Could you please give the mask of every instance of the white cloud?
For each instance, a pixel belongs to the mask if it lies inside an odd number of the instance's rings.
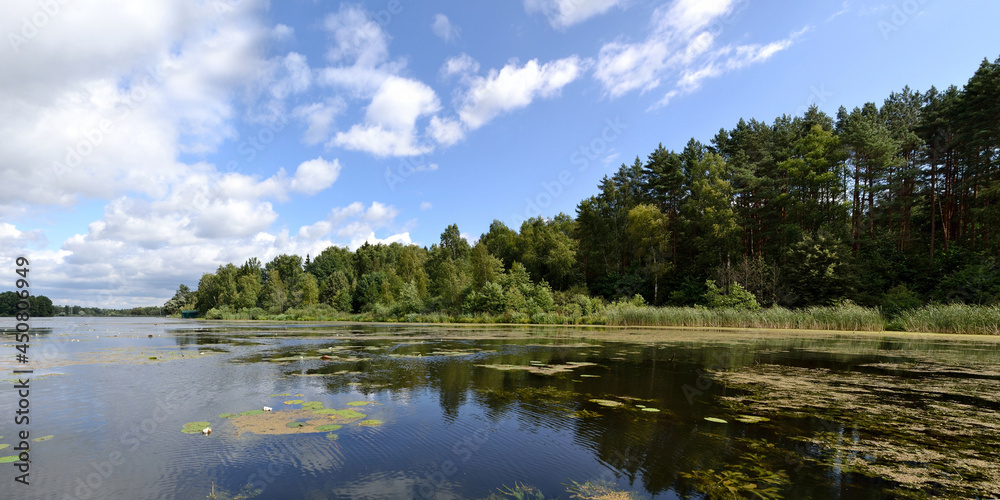
[[[434,15],[434,20],[431,27],[434,34],[446,42],[454,41],[458,37],[459,33],[458,29],[452,25],[450,21],[446,15],[439,13]]]
[[[355,125],[349,131],[338,133],[330,143],[348,149],[368,152],[377,156],[412,156],[426,153],[432,150],[432,146],[420,145],[416,133],[416,122],[420,117],[435,113],[440,109],[440,102],[432,89],[421,82],[394,76],[385,80],[379,88],[367,109],[364,123]]]
[[[348,91],[357,97],[370,97],[386,79],[400,71],[406,64],[400,61],[390,61],[388,47],[391,38],[381,25],[375,21],[367,11],[356,5],[341,4],[339,11],[328,16],[325,21],[325,27],[331,38],[332,45],[327,54],[327,58],[333,63],[339,64],[321,70],[320,77],[323,83]]]
[[[547,98],[556,95],[563,87],[577,78],[583,68],[584,64],[577,55],[539,65],[538,60],[532,60],[519,68],[515,62],[508,63],[500,70],[491,70],[487,76],[472,78],[470,87],[463,97],[461,106],[458,113],[464,125],[473,131],[501,114],[528,106],[536,97]]]
[[[467,54],[463,53],[458,56],[453,57],[448,59],[442,67],[440,71],[442,76],[446,78],[457,75],[463,78],[467,78],[479,71],[481,65]]]
[[[307,129],[303,136],[303,142],[308,145],[318,144],[328,139],[336,116],[344,111],[347,106],[345,100],[338,98],[333,98],[323,102],[318,102],[300,106],[293,110],[293,115],[307,124]]]
[[[430,119],[427,131],[430,136],[439,144],[446,147],[454,144],[464,138],[465,132],[460,121],[449,118],[441,118],[435,116]]]
[[[425,201],[420,204],[420,209],[423,210],[429,210],[433,207],[432,203],[428,202]]]
[[[328,188],[335,182],[339,175],[341,168],[339,161],[335,159],[331,162],[327,162],[321,157],[304,162],[299,165],[289,187],[293,190],[299,192],[309,195],[314,195]]]
[[[674,80],[674,85],[654,107],[665,105],[678,96],[698,90],[704,80],[720,76],[725,73],[765,61],[777,52],[788,48],[801,33],[796,33],[785,39],[765,44],[726,45],[718,47],[718,37],[734,15],[745,4],[736,0],[676,0],[669,5],[659,8],[655,13],[646,39],[639,42],[630,42],[620,39],[606,44],[601,48],[593,75],[601,83],[606,95],[615,98],[634,91],[643,93],[660,87],[664,80]]]
[[[541,12],[546,16],[553,27],[561,30],[590,18],[604,13],[616,6],[621,6],[624,2],[620,0],[524,0],[525,10],[530,13]]]

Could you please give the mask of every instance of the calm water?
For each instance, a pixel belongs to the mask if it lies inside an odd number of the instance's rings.
[[[1000,358],[995,341],[939,338],[915,343],[894,337],[804,336],[668,331],[657,334],[563,328],[462,328],[398,326],[225,324],[165,319],[35,319],[31,350],[37,374],[31,383],[31,437],[52,435],[52,439],[32,444],[30,486],[17,485],[14,464],[0,464],[0,498],[55,499],[204,499],[213,489],[234,492],[249,483],[262,490],[259,499],[398,498],[482,498],[516,484],[531,484],[548,498],[569,498],[568,484],[602,481],[643,498],[699,497],[678,474],[735,465],[752,449],[768,470],[785,470],[790,481],[780,488],[784,498],[889,498],[893,482],[852,474],[815,458],[823,452],[799,439],[817,432],[856,434],[856,429],[821,418],[773,418],[769,422],[739,423],[721,398],[741,394],[705,374],[766,364],[843,371],[876,363],[904,363],[928,353],[949,353],[993,364]],[[334,439],[325,433],[237,436],[233,424],[217,415],[271,406],[283,411],[289,398],[321,402],[328,408],[345,408],[348,401],[371,400],[380,404],[363,407],[369,418],[385,421],[380,427],[343,426]],[[10,380],[0,386],[0,444],[9,444],[0,455],[13,455],[16,401]],[[561,366],[592,362],[553,375],[492,368],[482,365]],[[0,353],[0,366],[9,380],[15,352],[9,335]],[[214,431],[210,436],[180,433],[183,424],[209,420]],[[607,407],[591,399],[618,401],[623,406]],[[705,421],[706,416],[726,419],[726,424]],[[769,443],[771,448],[747,448],[757,442]]]

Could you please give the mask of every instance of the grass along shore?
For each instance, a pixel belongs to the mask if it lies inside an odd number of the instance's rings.
[[[989,335],[1000,335],[1000,306],[931,305],[902,312],[889,319],[878,308],[867,308],[851,304],[826,307],[813,307],[795,310],[777,307],[752,311],[695,307],[653,307],[624,304],[611,304],[587,315],[577,311],[539,312],[531,315],[521,312],[508,312],[501,314],[468,314],[452,315],[440,312],[399,314],[386,309],[357,313],[346,313],[325,305],[317,305],[290,309],[280,314],[273,314],[257,308],[234,311],[225,307],[208,311],[205,319],[288,321],[325,321],[507,324],[642,326],[829,330],[848,331],[901,331],[905,332]]]

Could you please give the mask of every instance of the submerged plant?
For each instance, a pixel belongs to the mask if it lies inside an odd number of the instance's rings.
[[[516,483],[512,488],[505,485],[498,489],[503,496],[514,498],[520,500],[543,500],[544,496],[538,488],[521,483],[514,482]]]
[[[711,469],[688,472],[680,472],[680,476],[693,482],[693,486],[695,490],[705,494],[705,500],[733,500],[749,498],[753,498],[766,500],[783,498],[780,491],[783,486],[789,483],[788,475],[783,470],[771,471],[757,465],[764,458],[759,455],[747,454],[742,457],[750,462],[736,465],[727,465],[724,470],[718,471]]]
[[[571,484],[567,489],[570,498],[575,498],[589,500],[631,500],[640,498],[639,496],[627,491],[616,489],[614,485],[606,481],[588,481],[582,484],[572,481]]]
[[[256,497],[261,494],[263,490],[255,488],[252,483],[249,483],[235,493],[231,493],[221,488],[216,488],[216,487],[213,481],[211,492],[206,498],[213,500],[244,500]]]

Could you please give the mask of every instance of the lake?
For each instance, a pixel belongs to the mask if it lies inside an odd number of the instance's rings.
[[[232,498],[246,486],[258,499],[404,498],[634,498],[720,498],[727,485],[749,499],[751,485],[766,497],[836,499],[1000,497],[1000,344],[990,337],[842,333],[557,327],[227,323],[155,318],[47,318],[32,320],[30,426],[31,444],[30,486],[15,483],[16,464],[0,464],[0,498],[55,499],[173,499]],[[0,388],[0,456],[15,456],[17,399],[12,373],[16,351],[8,334],[0,358],[6,381]]]

